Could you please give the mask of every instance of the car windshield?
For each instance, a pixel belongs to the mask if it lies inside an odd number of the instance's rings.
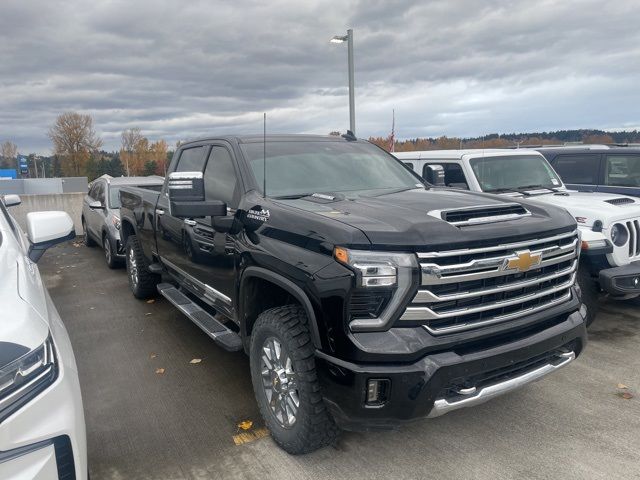
[[[113,209],[117,209],[121,208],[120,197],[119,198],[120,187],[112,186],[109,189],[109,208]],[[151,184],[145,184],[143,185],[125,185],[128,186],[134,186],[140,188],[157,191],[161,191],[162,187],[162,184],[157,185]]]
[[[470,164],[483,192],[484,191],[532,190],[541,188],[554,189],[562,186],[561,180],[545,159],[541,156],[531,155],[488,157],[472,159]]]
[[[400,162],[373,145],[365,142],[327,141],[273,141],[266,144],[266,185],[267,195],[272,198],[305,196],[315,193],[341,193],[348,197],[363,195],[379,195],[387,193],[424,187],[419,178],[415,176]],[[249,143],[240,145],[244,154],[250,164],[260,190],[262,190],[264,165],[263,158],[263,143]]]
[[[120,187],[116,187],[112,186],[109,190],[109,207],[113,209],[119,209],[121,206],[119,194],[120,190]]]

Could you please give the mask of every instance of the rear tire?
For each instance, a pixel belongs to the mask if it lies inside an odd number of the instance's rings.
[[[136,235],[131,235],[127,238],[126,245],[126,266],[129,284],[134,297],[141,299],[146,299],[154,296],[157,292],[156,287],[160,280],[160,276],[152,273],[148,270],[149,263],[143,252]]]
[[[591,325],[597,316],[599,309],[599,303],[600,291],[595,279],[591,275],[586,265],[580,264],[577,273],[577,282],[580,287],[582,294],[582,301],[587,308],[587,316],[586,321],[587,327]]]
[[[258,316],[251,335],[250,360],[251,373],[255,396],[263,418],[275,442],[289,454],[301,454],[311,452],[333,443],[338,436],[340,431],[328,411],[323,400],[315,366],[314,349],[307,326],[307,317],[303,309],[297,305],[289,305],[268,310]]]
[[[96,242],[92,239],[88,230],[87,229],[85,219],[84,221],[84,217],[81,222],[83,230],[84,238],[83,242],[86,247],[92,247],[96,246]]]

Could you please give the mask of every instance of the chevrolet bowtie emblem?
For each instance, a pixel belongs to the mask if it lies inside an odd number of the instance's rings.
[[[542,255],[540,252],[532,254],[529,250],[524,250],[520,251],[516,251],[514,256],[506,259],[503,269],[508,270],[517,270],[520,272],[525,272],[531,269],[531,268],[540,264]]]

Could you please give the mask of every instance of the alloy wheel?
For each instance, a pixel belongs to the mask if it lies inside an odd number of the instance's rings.
[[[262,383],[269,407],[279,424],[284,428],[291,428],[296,422],[300,403],[299,398],[296,377],[290,355],[284,350],[279,340],[274,337],[268,337],[264,342],[262,347],[261,366]]]
[[[133,287],[136,288],[138,284],[139,280],[138,275],[138,271],[135,253],[133,248],[130,248],[128,254],[128,260],[129,276]]]

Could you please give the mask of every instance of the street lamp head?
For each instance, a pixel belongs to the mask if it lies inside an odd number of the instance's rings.
[[[330,41],[330,43],[343,43],[347,41],[348,40],[348,36],[334,36]]]

